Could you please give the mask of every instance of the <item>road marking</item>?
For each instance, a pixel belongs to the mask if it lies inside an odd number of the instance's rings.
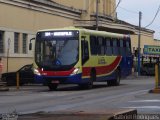
[[[147,105],[143,106],[145,105],[138,106],[134,105],[136,106],[122,107],[123,108],[139,109],[142,109],[146,110],[147,109],[152,109],[160,111],[158,110],[160,110],[160,106],[153,106],[155,105],[151,106],[152,105],[148,106]],[[155,103],[159,103],[160,101],[160,100],[156,99],[150,99],[148,100],[141,100],[129,101],[127,102],[134,103],[136,104],[137,103],[143,104],[144,103],[150,103],[148,104]]]
[[[129,101],[130,102],[160,102],[160,100],[154,99],[152,100],[141,100]]]

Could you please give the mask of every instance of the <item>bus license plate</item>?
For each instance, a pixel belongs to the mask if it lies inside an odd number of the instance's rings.
[[[50,83],[54,83],[59,84],[59,81],[58,80],[54,80]]]

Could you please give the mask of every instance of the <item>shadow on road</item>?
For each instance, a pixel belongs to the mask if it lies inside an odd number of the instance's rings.
[[[96,85],[95,83],[92,89],[88,89],[82,88],[76,85],[68,86],[67,84],[66,86],[64,85],[61,87],[57,88],[56,92],[57,91],[77,91],[88,90],[92,90],[96,89],[107,88],[105,87],[109,88],[114,86],[110,86],[108,86],[105,82],[104,84],[100,83],[97,83]],[[122,84],[119,86],[124,86],[126,84]],[[119,87],[117,86],[115,86],[115,87]]]

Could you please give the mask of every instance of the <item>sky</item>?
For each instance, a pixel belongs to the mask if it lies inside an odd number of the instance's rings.
[[[116,12],[117,10],[117,15],[118,19],[123,20],[130,23],[138,26],[139,24],[139,11],[143,12],[142,13],[141,27],[145,27],[150,24],[153,19],[154,18],[157,11],[160,5],[160,0],[121,0],[120,4],[118,6]],[[153,23],[149,26],[147,28],[155,31],[154,38],[160,40],[160,12],[159,12]],[[120,0],[116,0],[117,4],[119,1]]]

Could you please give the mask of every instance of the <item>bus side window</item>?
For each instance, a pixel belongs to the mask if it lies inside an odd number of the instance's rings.
[[[96,37],[94,36],[90,36],[90,41],[91,53],[93,55],[97,55],[96,40]]]
[[[106,55],[106,49],[105,51],[106,47],[106,39],[104,38],[103,37],[102,46],[103,55]]]
[[[123,39],[123,56],[126,56],[126,41],[127,40]]]
[[[125,50],[123,46],[124,46],[123,42],[124,42],[121,38],[120,41],[120,55],[123,55],[121,56],[125,55]]]
[[[97,48],[98,52],[98,55],[104,55],[104,51],[103,40],[105,38],[101,37],[97,37],[98,41],[98,50]]]
[[[118,55],[120,55],[120,39],[117,39],[117,45],[118,51]]]
[[[88,45],[88,41],[82,40],[81,43],[82,49],[81,47],[82,51],[82,66],[89,58],[89,52]]]
[[[113,38],[113,55],[119,55],[118,46],[117,39],[115,38]]]
[[[112,51],[111,40],[110,38],[105,38],[106,42],[105,53],[107,55],[112,55]]]
[[[127,39],[126,42],[126,55],[131,55],[131,48],[130,39]]]

